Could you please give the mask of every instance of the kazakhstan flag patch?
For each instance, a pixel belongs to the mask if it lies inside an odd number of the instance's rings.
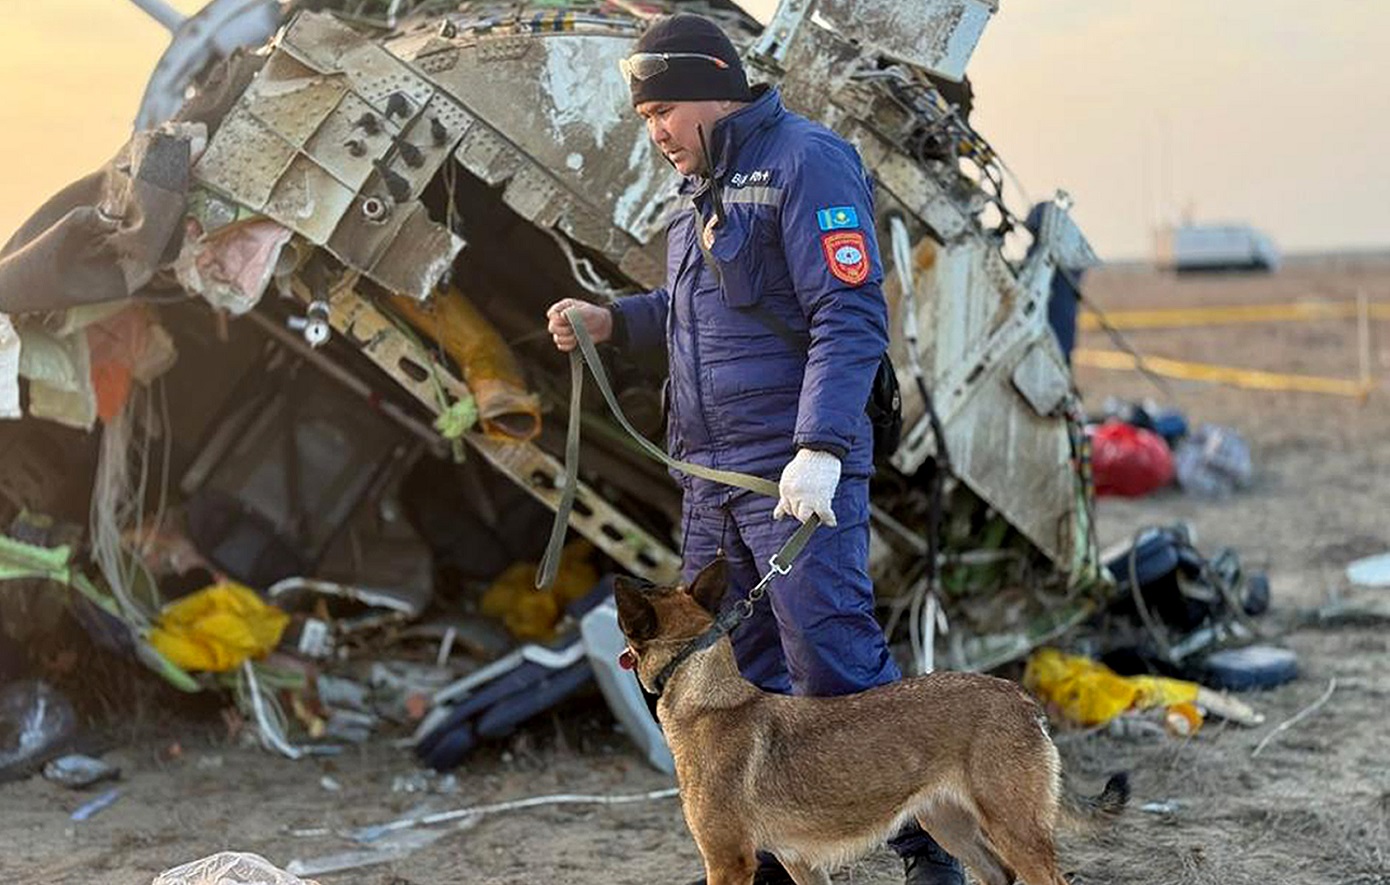
[[[859,228],[859,223],[856,210],[853,206],[840,206],[820,209],[817,213],[817,218],[820,230],[825,231],[844,229]]]

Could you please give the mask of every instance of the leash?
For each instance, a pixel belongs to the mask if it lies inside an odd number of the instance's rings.
[[[729,634],[752,615],[756,605],[764,596],[768,586],[775,577],[785,575],[790,571],[793,562],[820,524],[819,516],[812,515],[769,560],[769,569],[747,595],[717,617],[710,627],[687,642],[653,679],[654,694],[660,695],[677,668],[692,655],[709,648]]]
[[[619,423],[645,454],[669,467],[691,475],[774,498],[779,496],[778,485],[772,481],[740,472],[716,469],[673,458],[638,432],[630,422],[619,404],[596,348],[577,310],[572,308],[563,313],[575,332],[579,347],[570,352],[571,381],[569,414],[565,451],[565,466],[561,487],[561,495],[547,548],[537,575],[536,586],[544,589],[552,585],[558,569],[564,535],[576,493],[579,453],[580,419],[584,367],[587,365],[609,409]]]
[[[584,369],[587,365],[611,413],[644,453],[668,467],[691,475],[774,498],[779,496],[778,485],[770,480],[740,472],[716,469],[673,458],[643,436],[633,427],[619,404],[596,348],[576,309],[571,308],[564,313],[576,335],[578,347],[570,352],[571,386],[565,450],[565,464],[555,518],[546,550],[537,575],[536,586],[543,589],[552,585],[558,571],[565,533],[577,490],[581,408]],[[822,521],[813,514],[769,560],[769,569],[747,595],[722,614],[708,630],[691,640],[662,671],[657,678],[658,693],[678,664],[696,652],[708,648],[752,615],[756,604],[766,593],[767,587],[775,577],[786,575]]]

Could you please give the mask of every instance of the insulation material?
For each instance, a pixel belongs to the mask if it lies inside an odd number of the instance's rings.
[[[483,433],[493,438],[508,441],[530,441],[540,431],[540,406],[538,396],[527,389],[516,357],[498,332],[466,296],[453,287],[427,304],[420,304],[403,296],[392,296],[391,307],[427,336],[439,343],[460,368],[476,402]]]
[[[0,419],[14,419],[22,417],[19,399],[19,390],[18,383],[21,341],[8,315],[0,313]]]
[[[260,219],[221,228],[199,237],[194,221],[173,268],[181,285],[190,292],[197,293],[214,306],[227,310],[234,315],[241,315],[252,309],[260,300],[273,277],[281,252],[293,235],[289,229],[269,219]]]
[[[126,299],[146,285],[158,270],[183,218],[191,155],[199,149],[207,133],[201,124],[182,124],[167,130],[138,133],[101,169],[69,185],[40,207],[0,249],[0,310],[10,313],[57,310],[67,307]]]
[[[50,420],[87,431],[94,426],[97,416],[96,394],[91,379],[91,357],[86,335],[79,333],[59,336],[39,328],[23,330],[23,344],[20,356],[20,374],[29,380],[29,413],[32,417]]]
[[[142,304],[116,303],[68,310],[60,327],[52,329],[27,325],[22,332],[19,373],[29,381],[29,415],[82,429],[91,429],[98,418],[108,422],[125,407],[133,383],[147,384],[172,366],[177,355],[171,337],[158,325],[151,310]]]
[[[134,383],[148,384],[172,366],[177,356],[172,339],[156,321],[148,307],[137,303],[116,314],[88,327],[86,333],[91,360],[90,367],[92,385],[96,398],[97,415],[104,422],[109,422],[125,408]]]

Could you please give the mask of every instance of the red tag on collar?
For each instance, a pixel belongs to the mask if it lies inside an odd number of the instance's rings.
[[[870,265],[865,238],[861,231],[832,231],[822,235],[821,244],[829,269],[835,277],[850,285],[858,285],[864,282],[869,275]]]
[[[635,653],[629,648],[625,648],[622,653],[618,656],[618,662],[620,667],[625,670],[634,670],[637,662]]]

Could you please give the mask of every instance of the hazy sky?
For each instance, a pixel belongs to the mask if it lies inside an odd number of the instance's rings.
[[[1390,246],[1390,178],[1384,171],[1390,152],[1390,0],[1003,0],[969,69],[976,93],[975,125],[994,145],[1036,200],[1063,186],[1077,199],[1077,217],[1105,258],[1148,255],[1153,222],[1191,208],[1197,220],[1247,220],[1265,229],[1288,251]],[[0,133],[0,241],[49,194],[108,159],[125,139],[150,70],[169,40],[160,27],[125,0],[0,0]],[[201,0],[170,0],[185,13],[201,7]],[[765,16],[773,0],[751,0],[750,10]]]

